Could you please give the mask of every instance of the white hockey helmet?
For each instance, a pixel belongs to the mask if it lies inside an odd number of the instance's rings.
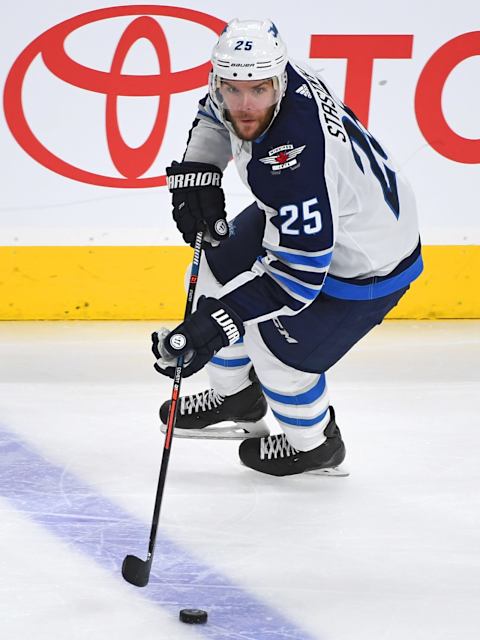
[[[223,110],[222,98],[219,92],[222,80],[236,80],[246,81],[272,79],[276,94],[277,107],[275,111],[275,116],[278,111],[281,99],[285,93],[287,80],[286,68],[288,60],[286,47],[279,35],[278,30],[273,22],[269,20],[244,20],[232,19],[225,28],[213,50],[211,60],[213,69],[210,78],[209,89],[212,100]]]
[[[213,50],[212,57],[213,73],[223,79],[238,80],[257,80],[280,76],[284,73],[287,63],[287,53],[285,44],[281,39],[274,23],[269,20],[249,20],[241,21],[235,18],[225,28]]]

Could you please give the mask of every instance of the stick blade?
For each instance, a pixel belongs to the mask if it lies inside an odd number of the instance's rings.
[[[133,555],[127,555],[124,559],[122,566],[122,575],[125,580],[131,584],[138,587],[144,587],[148,584],[149,580],[151,565],[151,559],[144,561]]]

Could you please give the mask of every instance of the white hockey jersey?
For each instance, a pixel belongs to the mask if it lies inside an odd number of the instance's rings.
[[[198,114],[191,131],[184,159],[212,163],[224,170],[232,155],[242,179],[265,214],[266,222],[262,244],[264,251],[249,271],[240,274],[223,287],[221,297],[248,323],[261,321],[278,316],[296,314],[314,301],[321,291],[328,296],[354,300],[371,299],[387,295],[406,286],[422,272],[422,265],[416,207],[412,191],[385,150],[357,119],[353,112],[336,97],[320,77],[290,62],[287,67],[288,83],[279,112],[265,133],[252,142],[241,141],[223,121],[218,107],[208,96],[200,102]]]

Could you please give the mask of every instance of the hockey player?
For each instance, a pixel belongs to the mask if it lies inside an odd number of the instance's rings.
[[[167,168],[168,183],[173,199],[173,217],[186,242],[192,244],[197,231],[205,228],[210,244],[206,244],[198,284],[200,296],[194,313],[170,333],[166,328],[152,335],[157,371],[172,376],[177,355],[186,354],[185,377],[207,366],[212,389],[181,399],[176,432],[219,435],[214,425],[223,420],[259,423],[269,405],[282,431],[275,435],[246,433],[238,452],[244,465],[264,473],[280,476],[330,469],[344,461],[345,449],[328,396],[325,372],[387,315],[423,270],[414,195],[387,152],[317,74],[288,60],[285,45],[272,21],[234,20],[227,25],[213,51],[208,95],[200,102],[182,161]],[[255,201],[227,225],[221,177],[232,155],[243,181]],[[169,402],[161,406],[161,418],[165,424]]]

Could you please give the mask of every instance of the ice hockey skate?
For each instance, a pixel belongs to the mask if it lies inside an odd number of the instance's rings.
[[[332,407],[330,407],[331,419],[324,431],[327,440],[315,449],[305,452],[299,451],[290,445],[285,434],[273,435],[248,440],[242,443],[239,448],[239,456],[244,465],[257,471],[276,476],[283,476],[299,474],[307,472],[319,475],[342,476],[350,475],[345,469],[339,467],[345,457],[345,448],[340,431],[335,421],[335,415]]]
[[[176,423],[173,436],[187,438],[243,440],[249,438],[258,438],[269,435],[270,431],[266,423],[263,419],[267,411],[267,404],[256,377],[251,376],[253,380],[252,384],[236,394],[229,396],[224,396],[218,393],[213,389],[208,389],[193,395],[183,396],[179,399],[179,403]],[[161,431],[165,434],[169,408],[171,401],[167,401],[160,407]]]

